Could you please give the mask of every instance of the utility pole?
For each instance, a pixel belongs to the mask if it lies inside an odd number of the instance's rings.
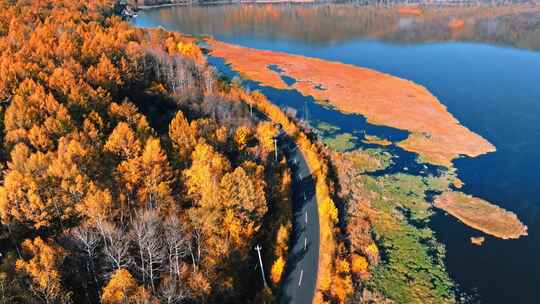
[[[274,140],[275,156],[275,160],[276,162],[278,161],[278,157],[277,142],[277,137],[274,137],[273,140]]]
[[[261,273],[265,288],[268,288],[267,283],[265,277],[264,270],[263,266],[262,259],[260,251],[262,248],[261,246],[257,244],[255,247],[255,250],[257,250],[261,269]]]

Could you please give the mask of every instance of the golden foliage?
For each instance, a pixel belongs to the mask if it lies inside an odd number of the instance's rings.
[[[285,261],[284,259],[281,255],[274,263],[272,266],[271,271],[271,279],[273,283],[277,286],[281,280],[282,275],[285,268]]]
[[[189,169],[185,171],[187,185],[189,194],[201,197],[199,202],[202,204],[210,203],[217,199],[217,186],[223,174],[230,169],[230,164],[228,160],[211,146],[204,142],[200,142],[196,146],[192,154],[192,165]]]
[[[199,62],[203,59],[203,55],[199,47],[195,44],[190,42],[188,43],[183,42],[179,42],[177,46],[178,50],[181,54],[191,58]]]
[[[133,158],[139,154],[141,149],[141,145],[136,136],[128,124],[124,122],[120,122],[115,128],[109,137],[105,145],[105,149],[121,156],[126,159]]]
[[[262,122],[257,126],[256,133],[257,138],[262,145],[263,149],[268,152],[273,152],[275,147],[274,146],[274,138],[278,133],[278,131],[274,126],[272,122]]]
[[[234,139],[235,143],[239,150],[244,150],[252,136],[252,132],[249,128],[245,126],[240,126],[235,132]]]
[[[22,247],[26,255],[30,256],[30,260],[19,259],[16,263],[16,270],[23,271],[27,274],[31,281],[31,285],[34,292],[38,293],[48,303],[61,303],[64,298],[64,292],[62,288],[59,267],[65,256],[65,252],[59,248],[48,244],[38,237],[33,240],[26,240],[22,243]]]
[[[152,303],[159,303],[158,299],[153,299],[149,292],[143,287],[139,286],[128,270],[124,269],[117,269],[114,273],[108,283],[103,289],[101,297],[101,303],[106,304],[119,304]]]
[[[353,253],[352,258],[352,272],[356,275],[360,275],[364,274],[368,271],[368,267],[369,265],[367,259],[364,257]]]
[[[180,161],[187,161],[189,158],[195,147],[196,141],[196,135],[189,123],[181,111],[177,111],[176,115],[169,125],[169,129],[168,133],[170,138],[173,142],[176,150]]]

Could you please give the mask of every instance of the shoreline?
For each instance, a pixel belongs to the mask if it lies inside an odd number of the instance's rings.
[[[160,8],[180,6],[197,6],[233,4],[323,4],[331,4],[340,5],[345,3],[333,1],[299,0],[243,0],[233,1],[219,0],[221,1],[206,2],[202,3],[198,1],[186,2],[168,3],[152,5],[140,5],[135,7],[139,10],[146,10]],[[409,15],[408,8],[417,9],[415,8],[452,7],[470,7],[493,6],[493,4],[487,3],[443,1],[439,3],[394,3],[390,4],[376,3],[357,3],[353,2],[349,3],[361,6],[373,6],[391,8],[391,7],[404,8],[406,9],[399,14]],[[540,5],[540,1],[536,2],[528,3],[521,3],[521,5],[525,5],[531,7],[535,7],[536,5]]]
[[[172,7],[179,6],[190,6],[195,5],[199,6],[204,5],[213,5],[236,4],[284,4],[288,3],[295,4],[306,4],[317,3],[313,0],[264,0],[260,1],[254,0],[242,0],[240,1],[220,1],[201,3],[197,1],[189,2],[170,3],[166,4],[150,5],[145,5],[137,6],[137,10],[148,10],[158,8]],[[332,3],[330,2],[321,2],[324,3]]]

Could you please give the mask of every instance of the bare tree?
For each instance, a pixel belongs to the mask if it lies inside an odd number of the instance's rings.
[[[160,286],[159,293],[162,303],[171,304],[176,304],[180,303],[187,298],[188,294],[188,289],[181,285],[181,282],[168,277],[168,278],[163,279]]]
[[[195,228],[192,234],[193,238],[193,242],[189,242],[188,245],[188,249],[190,253],[193,265],[195,269],[197,268],[201,258],[201,250],[202,234],[202,230],[197,228]]]
[[[102,234],[104,246],[104,253],[112,271],[128,267],[131,263],[131,258],[129,255],[129,238],[125,238],[125,233],[115,225],[111,223],[107,222],[103,222],[100,229]]]
[[[101,241],[98,231],[94,228],[86,226],[81,226],[71,229],[68,233],[68,237],[75,248],[80,260],[84,261],[86,272],[92,278],[95,288],[98,288],[99,284],[98,275],[97,262],[99,254],[99,248]],[[94,294],[99,294],[99,290],[94,290]]]
[[[181,259],[188,255],[189,249],[190,237],[180,221],[176,216],[170,216],[166,218],[164,225],[164,239],[167,249],[169,272],[170,277],[177,279],[180,275],[180,265]]]
[[[138,248],[140,261],[138,266],[143,276],[149,283],[154,293],[156,291],[155,282],[159,279],[163,266],[166,255],[162,235],[161,219],[155,210],[148,210],[141,213],[137,213],[133,221],[133,230],[138,239],[136,243]]]

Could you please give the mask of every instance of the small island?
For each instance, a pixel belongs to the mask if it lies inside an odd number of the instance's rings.
[[[365,138],[361,141],[367,144],[374,144],[382,146],[388,146],[392,144],[392,142],[391,141],[387,139],[381,138],[375,135],[367,135],[367,134],[363,137]]]
[[[475,245],[480,246],[484,243],[485,239],[484,237],[480,236],[478,237],[470,237],[470,239],[471,243]]]
[[[504,239],[516,239],[527,234],[527,226],[520,222],[516,215],[484,200],[459,192],[451,191],[447,191],[435,198],[434,202],[434,206],[443,210],[449,214],[455,217],[465,224],[473,228],[493,236]]]

